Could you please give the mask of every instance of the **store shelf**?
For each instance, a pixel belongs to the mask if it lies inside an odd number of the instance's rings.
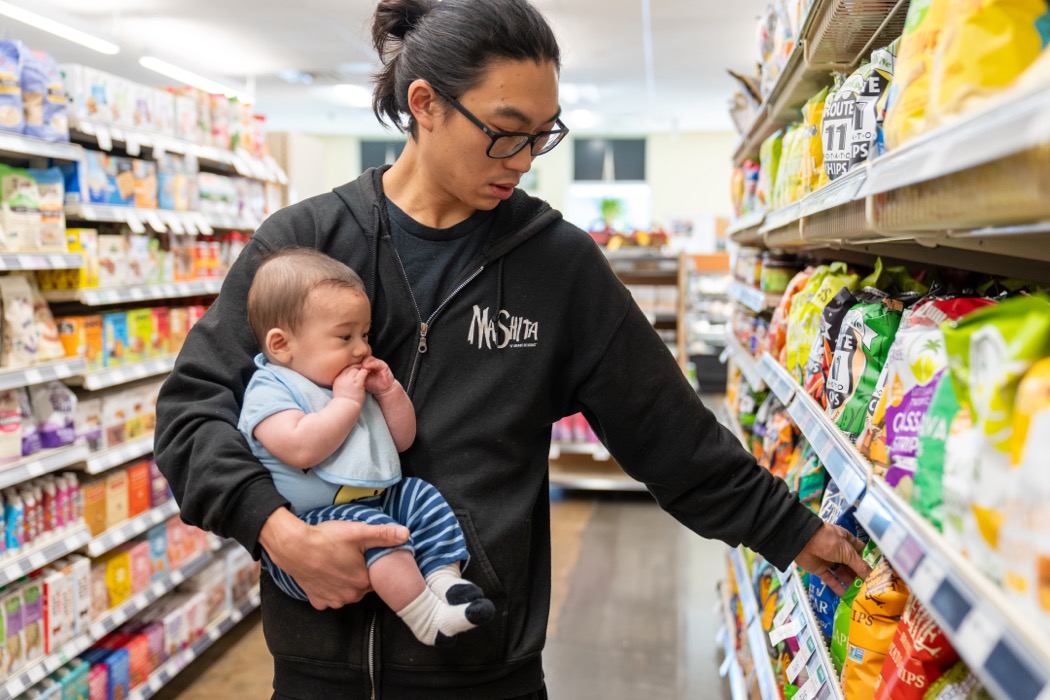
[[[209,552],[197,556],[179,568],[157,579],[147,588],[96,620],[89,627],[88,632],[77,637],[47,657],[23,670],[0,687],[0,700],[9,700],[18,696],[30,687],[80,654],[97,641],[135,615],[143,611],[188,578],[199,572],[213,559],[213,555]]]
[[[86,525],[80,523],[62,529],[39,538],[28,546],[4,554],[0,559],[0,587],[18,579],[84,547],[91,538]]]
[[[203,214],[193,211],[178,211],[159,209],[149,209],[124,206],[84,203],[64,205],[67,220],[95,223],[126,223],[133,232],[139,234],[146,233],[146,225],[158,233],[188,234],[192,235],[213,233],[212,228]]]
[[[253,231],[261,225],[262,221],[245,215],[221,214],[204,214],[204,219],[212,229],[225,230],[230,230]]]
[[[767,352],[759,359],[757,372],[785,407],[789,404],[799,386],[793,377]]]
[[[773,294],[768,294],[738,281],[734,281],[729,284],[728,293],[731,300],[735,301],[756,312],[760,313],[765,310],[774,308],[780,300],[781,295]]]
[[[786,670],[789,681],[798,685],[800,689],[797,697],[815,698],[820,697],[826,700],[843,700],[844,696],[827,647],[820,632],[806,592],[797,573],[792,571],[787,587],[791,603],[784,603],[796,612],[802,629],[793,636],[798,640],[799,652]],[[805,682],[798,683],[803,669],[807,670]],[[790,617],[796,618],[793,612]]]
[[[551,465],[549,479],[551,487],[574,490],[620,492],[646,492],[645,485],[620,472],[617,466],[617,472],[605,471],[584,470],[561,468]]]
[[[755,245],[762,243],[762,237],[759,230],[763,223],[765,216],[765,212],[752,212],[737,219],[729,226],[726,232],[726,236],[735,243],[742,245]]]
[[[941,627],[961,656],[995,696],[1014,700],[1044,700],[1050,696],[1050,642],[1003,593],[946,543],[944,538],[907,505],[882,480],[874,479],[857,508],[857,519],[878,543],[883,553]]]
[[[141,285],[126,287],[100,288],[91,288],[78,290],[45,292],[44,297],[50,303],[75,302],[89,306],[99,306],[157,300],[216,295],[221,291],[222,279],[206,279],[180,282]]]
[[[768,653],[769,646],[758,610],[758,606],[752,585],[751,577],[746,565],[741,547],[730,549],[729,554],[737,584],[741,603],[743,609],[745,626],[751,648],[754,665],[762,700],[777,700],[781,697],[778,684],[774,676]]]
[[[19,159],[34,158],[51,159],[59,161],[77,161],[82,157],[83,151],[81,146],[67,142],[54,142],[22,135],[0,131],[0,156]]]
[[[75,269],[83,267],[83,258],[80,254],[70,253],[52,253],[42,252],[36,253],[29,252],[25,253],[14,253],[0,254],[0,271],[41,270],[68,269]]]
[[[84,471],[88,474],[99,474],[118,466],[152,453],[153,449],[154,435],[150,434],[145,436],[133,439],[127,442],[112,448],[91,454],[87,458],[84,462]]]
[[[726,347],[729,354],[733,359],[746,381],[753,391],[760,392],[766,388],[766,384],[757,364],[751,355],[739,342],[735,337],[729,336]]]
[[[141,362],[114,368],[101,370],[70,378],[69,384],[83,386],[85,390],[93,391],[120,385],[140,379],[168,374],[173,368],[177,355],[168,355]]]
[[[187,667],[230,630],[260,605],[260,595],[258,589],[254,589],[245,600],[234,604],[233,608],[222,615],[205,630],[204,634],[153,672],[147,681],[130,692],[129,700],[146,700],[154,695]]]
[[[82,443],[75,443],[68,446],[43,450],[12,463],[0,467],[0,490],[46,474],[54,472],[83,462],[89,454],[87,446]]]
[[[549,459],[553,460],[557,460],[564,454],[588,455],[597,461],[605,462],[610,460],[611,456],[605,447],[600,443],[579,442],[565,441],[556,441],[551,444],[549,455]]]
[[[90,557],[97,557],[130,540],[179,513],[178,505],[173,499],[163,504],[125,522],[113,527],[91,540],[87,545],[87,551]]]
[[[64,379],[75,375],[82,374],[86,371],[86,361],[82,358],[67,358],[40,364],[25,368],[0,370],[0,390],[4,390],[31,386],[60,379]]]
[[[739,662],[735,645],[737,630],[735,622],[735,616],[731,608],[731,602],[727,582],[719,582],[718,588],[723,618],[723,623],[716,635],[716,644],[722,646],[724,655],[723,663],[719,670],[720,676],[724,678],[728,677],[732,700],[748,700],[748,696],[746,684]]]

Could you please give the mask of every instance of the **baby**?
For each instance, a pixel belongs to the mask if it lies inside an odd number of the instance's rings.
[[[373,589],[425,645],[451,645],[454,636],[492,619],[495,608],[478,587],[460,577],[469,555],[457,518],[436,488],[421,479],[401,476],[398,453],[408,449],[415,437],[415,411],[408,396],[385,362],[372,356],[369,341],[371,311],[361,278],[348,267],[310,248],[281,250],[264,260],[254,277],[247,298],[247,319],[263,353],[256,357],[257,369],[246,389],[238,427],[261,462],[271,470],[277,490],[290,502],[292,511],[312,526],[331,519],[375,524],[400,524],[409,528],[410,539],[401,547],[368,549],[364,555]],[[282,591],[298,600],[308,600],[303,589],[275,565],[263,551],[263,564]],[[436,538],[421,532],[447,533]]]

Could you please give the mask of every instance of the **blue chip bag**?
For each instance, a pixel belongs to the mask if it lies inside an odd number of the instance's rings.
[[[66,98],[61,72],[56,62],[47,53],[40,51],[24,51],[21,87],[26,135],[51,141],[70,141],[69,133]]]
[[[0,41],[0,130],[20,134],[24,132],[25,125],[24,121],[21,77],[23,66],[23,48],[20,42],[14,41]]]
[[[826,522],[842,527],[866,543],[869,537],[855,519],[855,507],[843,495],[834,481],[829,481],[826,487],[824,498],[820,511],[821,518]],[[820,578],[810,576],[808,588],[808,596],[821,632],[824,636],[826,642],[830,643],[833,634],[835,613],[840,599]],[[844,586],[849,586],[850,581],[843,581]]]

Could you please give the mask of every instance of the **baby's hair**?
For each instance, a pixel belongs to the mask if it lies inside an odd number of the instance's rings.
[[[337,288],[350,289],[365,295],[365,286],[357,273],[342,263],[311,248],[285,248],[277,251],[265,257],[254,275],[247,298],[247,312],[249,324],[260,348],[265,348],[266,335],[272,328],[281,328],[293,333],[298,331],[303,318],[306,301],[311,292],[320,288]]]

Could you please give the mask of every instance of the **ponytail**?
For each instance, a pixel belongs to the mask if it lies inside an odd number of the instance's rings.
[[[423,79],[457,98],[481,82],[490,63],[500,59],[554,63],[560,69],[560,50],[552,30],[538,10],[527,0],[379,0],[373,20],[372,41],[383,67],[374,77],[373,110],[380,122],[387,122],[400,131],[416,136],[416,125],[408,104],[408,88],[414,80]]]

